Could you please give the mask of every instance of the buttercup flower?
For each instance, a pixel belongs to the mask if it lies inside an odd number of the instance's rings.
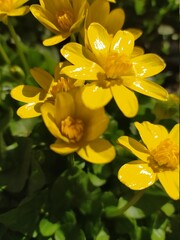
[[[83,101],[85,105],[92,109],[105,106],[113,96],[119,108],[127,117],[131,117],[135,116],[138,110],[138,101],[133,91],[135,91],[160,100],[166,100],[168,95],[166,90],[152,81],[145,79],[155,75],[162,71],[165,67],[165,63],[158,55],[152,54],[144,54],[142,49],[134,46],[134,36],[129,32],[120,30],[115,34],[113,38],[110,36],[104,27],[97,23],[92,23],[88,29],[87,35],[91,51],[88,49],[77,43],[67,43],[61,50],[62,55],[70,62],[75,65],[68,66],[62,69],[62,73],[63,73],[73,78],[92,81],[92,83],[86,85],[82,95]]]
[[[36,81],[39,85],[41,87],[37,87],[28,85],[20,85],[16,87],[11,90],[11,97],[19,101],[26,103],[26,104],[17,109],[17,115],[21,117],[22,118],[29,118],[36,117],[42,114],[40,108],[43,103],[48,100],[51,101],[55,98],[57,93],[63,91],[68,91],[72,88],[77,87],[75,86],[80,86],[84,83],[71,79],[59,74],[60,69],[58,65],[55,69],[55,77],[52,77],[49,73],[44,70],[40,68],[33,68],[30,70],[31,74]],[[64,63],[60,63],[60,67],[61,67],[65,64]]]
[[[130,188],[134,190],[140,190],[148,187],[155,183],[158,179],[159,180],[167,193],[170,197],[176,200],[179,199],[179,128],[180,124],[176,124],[170,132],[167,131],[166,128],[161,125],[157,125],[146,122],[140,123],[136,122],[135,125],[138,130],[144,144],[144,145],[137,141],[129,137],[125,136],[120,137],[118,140],[121,145],[131,151],[135,155],[137,156],[139,160],[132,161],[122,166],[118,172],[118,176],[119,180]]]
[[[105,113],[104,108],[100,108],[96,110],[91,110],[85,107],[81,99],[81,89],[75,88],[68,92],[62,92],[57,94],[54,105],[49,102],[44,103],[41,108],[42,114],[43,119],[46,125],[49,130],[57,139],[54,143],[50,145],[51,150],[59,154],[69,154],[75,152],[80,156],[87,161],[94,163],[100,163],[100,164],[109,162],[113,160],[115,156],[115,149],[107,140],[99,138],[106,129],[109,123],[109,119]]]
[[[29,6],[21,6],[29,0],[0,0],[0,21],[4,21],[6,22],[7,17],[10,16],[21,16],[27,14],[29,11]]]
[[[33,4],[30,8],[31,11],[35,18],[43,25],[53,33],[56,35],[43,41],[44,46],[49,46],[54,45],[61,42],[67,38],[73,33],[79,31],[79,27],[80,28],[85,16],[87,7],[87,3],[86,0],[65,0],[67,1],[61,0],[58,1],[54,0],[51,1],[47,0],[40,0],[40,5],[38,4]]]

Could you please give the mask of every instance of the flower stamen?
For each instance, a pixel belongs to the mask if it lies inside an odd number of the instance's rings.
[[[179,150],[178,146],[174,143],[173,143],[171,139],[167,138],[158,145],[155,149],[151,151],[151,154],[152,158],[150,164],[154,171],[160,171],[173,170],[177,168],[179,161]]]
[[[73,117],[69,116],[65,119],[66,120],[61,121],[60,130],[62,134],[63,135],[68,138],[71,143],[74,143],[79,142],[82,137],[84,133],[84,124],[82,120],[80,119],[74,119]]]

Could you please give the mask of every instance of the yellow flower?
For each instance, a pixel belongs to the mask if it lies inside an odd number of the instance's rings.
[[[56,95],[55,104],[48,102],[44,103],[41,108],[42,114],[43,119],[46,125],[49,130],[57,139],[54,143],[50,145],[51,150],[59,154],[66,155],[75,152],[81,157],[87,161],[100,164],[107,163],[113,160],[115,156],[115,150],[113,146],[105,139],[99,138],[106,129],[109,123],[109,119],[105,113],[104,108],[102,108],[95,110],[91,110],[85,107],[82,102],[81,97],[81,88],[75,88],[68,92],[62,92]]]
[[[41,111],[40,108],[43,103],[48,100],[51,101],[55,98],[57,93],[63,91],[68,91],[72,88],[77,87],[75,86],[80,86],[84,83],[71,79],[59,74],[60,69],[64,64],[60,63],[60,68],[58,65],[55,69],[55,77],[52,77],[49,73],[44,70],[40,68],[33,68],[30,70],[31,74],[36,81],[39,85],[41,87],[37,87],[28,85],[20,85],[16,87],[11,90],[11,97],[19,101],[26,103],[26,104],[17,109],[17,115],[21,117],[22,118],[29,118],[36,117],[41,115]]]
[[[0,21],[6,21],[6,20],[8,16],[21,16],[27,14],[29,11],[29,6],[21,6],[29,0],[0,0]]]
[[[113,38],[108,34],[104,27],[97,23],[92,23],[89,27],[87,33],[91,51],[88,49],[77,43],[67,43],[61,50],[62,55],[74,65],[63,68],[61,73],[64,73],[70,77],[78,79],[92,81],[92,84],[87,84],[82,95],[83,101],[85,105],[92,109],[104,106],[114,97],[117,104],[120,109],[127,117],[131,117],[135,116],[138,110],[138,102],[133,90],[160,100],[166,100],[168,95],[166,90],[152,81],[145,79],[155,75],[162,71],[165,67],[165,63],[158,55],[152,54],[143,54],[143,50],[138,47],[134,47],[134,36],[129,32],[120,30],[115,34]]]
[[[56,35],[43,41],[44,46],[49,46],[54,45],[61,42],[67,38],[73,33],[79,31],[79,27],[80,28],[85,16],[87,7],[87,3],[86,0],[72,0],[74,1],[69,0],[63,1],[65,0],[60,0],[58,1],[54,0],[48,1],[50,0],[40,0],[40,6],[39,4],[35,4],[31,5],[30,10],[34,16],[38,21],[53,33]]]
[[[140,123],[136,122],[135,125],[138,130],[144,144],[144,145],[137,141],[129,137],[125,136],[120,137],[118,140],[121,145],[131,151],[135,155],[140,159],[138,160],[132,161],[122,166],[118,172],[118,176],[119,180],[130,188],[134,190],[140,190],[148,187],[155,183],[158,179],[159,180],[167,193],[170,197],[176,200],[179,199],[179,124],[176,124],[168,134],[168,132],[165,127],[147,122]]]

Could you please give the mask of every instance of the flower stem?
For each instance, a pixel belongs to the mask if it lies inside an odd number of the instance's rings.
[[[8,20],[8,27],[11,34],[13,38],[17,48],[18,54],[20,58],[23,65],[24,69],[27,75],[28,71],[29,73],[29,68],[28,64],[24,55],[24,53],[21,46],[21,42],[19,40],[14,28],[9,19]]]
[[[138,191],[137,191],[133,197],[128,201],[126,205],[119,209],[114,210],[110,212],[108,212],[105,214],[107,218],[113,218],[121,216],[128,208],[135,205],[135,203],[139,201],[139,200],[143,195],[145,191],[145,189],[142,190]]]
[[[9,65],[10,64],[10,60],[3,47],[1,43],[0,44],[0,53],[2,56],[5,62]]]

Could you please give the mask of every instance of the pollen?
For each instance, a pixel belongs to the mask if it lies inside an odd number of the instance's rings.
[[[64,32],[68,32],[73,24],[74,22],[74,15],[71,11],[67,10],[64,10],[60,12],[57,16],[58,26],[59,24],[60,29]]]
[[[160,171],[175,170],[177,167],[179,163],[179,149],[177,144],[173,143],[171,139],[167,138],[158,145],[155,149],[151,151],[151,155],[152,159],[150,163],[151,166],[154,170],[159,172]]]
[[[62,121],[61,120],[60,130],[62,134],[63,135],[68,138],[71,143],[76,143],[80,141],[84,133],[84,124],[82,120],[80,119],[74,119],[73,117],[69,116],[67,118]]]
[[[109,55],[106,60],[105,64],[104,69],[106,73],[107,78],[110,79],[116,79],[122,76],[128,75],[130,73],[132,65],[129,59],[126,55],[122,55],[120,56],[116,53],[112,53],[114,54],[109,54]]]
[[[57,80],[59,81],[53,82],[53,83],[50,90],[50,94],[55,98],[57,94],[57,93],[62,92],[66,92],[75,87],[74,86],[74,85],[72,80],[67,78],[61,77],[59,77],[61,78]]]

